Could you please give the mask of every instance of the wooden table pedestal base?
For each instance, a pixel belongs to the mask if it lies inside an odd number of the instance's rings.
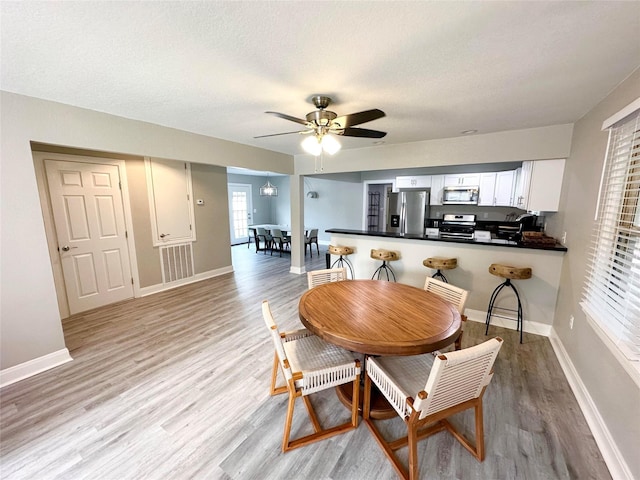
[[[371,403],[370,416],[375,419],[387,419],[395,417],[398,414],[388,402],[384,396],[376,387],[372,382],[371,393]],[[336,387],[336,392],[338,397],[343,404],[351,410],[353,391],[353,385],[350,383]],[[362,416],[363,410],[364,387],[361,385],[359,395],[359,404],[358,411]]]

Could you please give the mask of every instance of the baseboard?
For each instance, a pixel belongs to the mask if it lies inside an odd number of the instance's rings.
[[[229,266],[197,274],[191,277],[164,284],[158,284],[147,287],[140,288],[139,296],[142,297],[168,290],[181,286],[186,285],[204,280],[225,274],[233,272],[233,266],[229,264]]]
[[[306,273],[306,270],[304,266],[300,267],[296,267],[292,266],[290,268],[290,273],[299,274],[297,275],[302,275]]]
[[[69,353],[68,349],[65,348],[60,350],[28,361],[0,371],[0,388],[7,386],[19,381],[30,377],[68,362],[73,360]]]
[[[552,326],[547,324],[526,320],[524,323],[524,332],[548,337],[551,332]],[[478,310],[466,309],[465,313],[467,316],[468,320],[485,324],[487,312]],[[491,325],[516,330],[517,324],[516,320],[505,319],[498,317],[492,317],[491,321]]]
[[[632,480],[633,477],[629,468],[618,448],[586,387],[582,381],[569,356],[553,327],[549,338],[557,358],[582,411],[613,479],[620,480],[624,479]]]

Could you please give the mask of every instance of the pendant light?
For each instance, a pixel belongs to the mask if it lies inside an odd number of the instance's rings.
[[[277,187],[271,184],[269,180],[269,178],[267,178],[267,182],[261,187],[260,188],[260,195],[263,196],[278,196],[278,191]]]

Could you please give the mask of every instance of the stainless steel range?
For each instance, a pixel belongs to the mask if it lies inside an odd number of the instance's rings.
[[[476,216],[471,214],[458,215],[454,214],[445,214],[441,223],[440,224],[440,237],[444,238],[473,239],[476,223]]]

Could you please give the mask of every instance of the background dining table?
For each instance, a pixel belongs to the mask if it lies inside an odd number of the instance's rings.
[[[299,304],[299,317],[304,326],[324,340],[352,351],[370,355],[413,355],[432,352],[452,344],[461,332],[461,316],[455,307],[438,296],[419,288],[399,283],[375,280],[347,280],[324,284],[309,290],[301,297]],[[377,418],[387,418],[395,414],[384,398],[380,395],[372,399],[372,417]],[[351,405],[351,391],[338,388],[337,392],[343,403]]]

